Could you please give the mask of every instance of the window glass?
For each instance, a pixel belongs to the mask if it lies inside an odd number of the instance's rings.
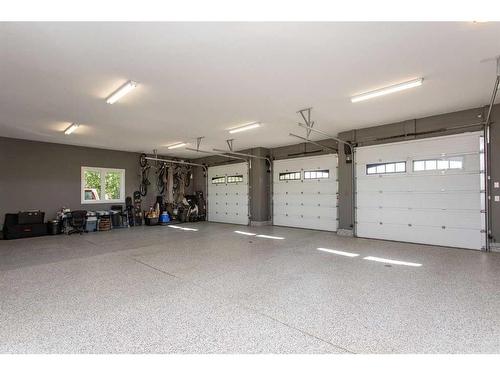
[[[232,176],[227,176],[227,182],[230,183],[234,183],[243,182],[243,175],[234,175]]]
[[[329,178],[329,170],[318,170],[316,171],[308,171],[304,172],[304,179],[322,179]]]
[[[395,171],[395,167],[396,167],[395,163],[388,163],[390,164],[386,164],[386,173],[394,173]]]
[[[366,165],[366,172],[368,175],[375,174],[383,174],[402,173],[406,172],[406,162],[392,162],[384,163],[370,164]]]
[[[450,169],[462,169],[463,167],[463,161],[461,160],[451,160],[450,159],[449,164]]]
[[[114,172],[106,172],[105,177],[105,200],[116,200],[121,198],[120,195],[121,185],[120,187],[121,181],[121,173],[112,171]]]
[[[449,161],[447,160],[438,160],[437,163],[437,169],[442,170],[449,169]]]
[[[463,169],[463,157],[449,157],[451,158],[441,159],[417,160],[413,160],[413,171],[417,172],[420,171],[444,170],[453,169]]]
[[[101,192],[101,175],[99,171],[85,170],[84,173],[84,192],[85,200],[100,200]]]
[[[397,163],[396,164],[396,172],[406,172],[406,162],[399,162]]]
[[[435,160],[426,160],[425,163],[425,170],[436,170],[437,166],[437,161]]]
[[[81,203],[122,203],[125,199],[125,169],[115,169],[88,167],[82,167],[82,177],[81,186],[82,190],[81,195]]]
[[[221,184],[225,183],[225,177],[223,176],[219,176],[221,177],[213,177],[212,180],[212,184]]]
[[[413,170],[416,171],[424,171],[425,169],[425,161],[413,161]]]
[[[279,179],[282,180],[300,180],[301,178],[301,172],[284,172],[279,174]]]

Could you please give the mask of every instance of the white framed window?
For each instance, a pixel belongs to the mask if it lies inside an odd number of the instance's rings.
[[[279,174],[279,180],[283,181],[294,180],[300,180],[301,178],[301,172],[284,172]]]
[[[328,169],[324,170],[304,171],[304,179],[328,179],[329,177],[329,170]]]
[[[463,156],[453,157],[438,159],[417,160],[413,160],[413,172],[427,171],[444,170],[463,169]]]
[[[81,204],[108,203],[123,203],[125,200],[125,169],[117,169],[93,167],[81,166]]]
[[[227,183],[236,183],[243,182],[243,175],[230,175],[232,176],[227,176]]]
[[[380,163],[370,164],[366,164],[366,174],[368,175],[381,174],[404,173],[406,172],[406,161],[401,161],[399,162]]]
[[[226,183],[226,177],[224,176],[216,176],[218,177],[213,177],[211,181],[212,184],[222,184]]]

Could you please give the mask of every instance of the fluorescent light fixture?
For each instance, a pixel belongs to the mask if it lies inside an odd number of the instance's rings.
[[[423,82],[423,78],[420,78],[397,84],[383,88],[356,95],[352,97],[350,101],[354,103],[389,94],[404,90],[415,87],[421,86]]]
[[[317,250],[334,254],[339,255],[350,257],[355,257],[359,256],[359,254],[348,252],[324,248],[317,248]]]
[[[240,127],[229,130],[229,134],[230,132],[231,134],[240,132],[257,128],[261,126],[259,122],[254,122]]]
[[[409,266],[418,267],[422,266],[422,264],[409,262],[395,260],[383,258],[369,256],[362,259],[369,260],[384,263],[400,265],[404,265]]]
[[[75,131],[79,126],[79,124],[75,123],[73,123],[63,131],[65,135],[69,135]]]
[[[107,104],[112,104],[114,103],[127,94],[135,88],[137,87],[138,83],[134,81],[127,81],[126,83],[121,86],[110,95],[106,100]]]
[[[254,236],[257,234],[253,233],[240,231],[234,231],[234,233],[236,233],[249,236]]]
[[[271,239],[278,239],[282,240],[285,238],[283,237],[274,236],[266,235],[257,235],[257,237]]]
[[[174,149],[182,147],[187,145],[187,143],[181,143],[183,142],[175,144],[174,144],[167,147],[169,149]]]

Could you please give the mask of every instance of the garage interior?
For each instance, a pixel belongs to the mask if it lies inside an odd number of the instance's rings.
[[[339,23],[110,23],[0,23],[0,210],[2,237],[0,244],[0,353],[500,353],[500,94],[500,26],[499,22]]]

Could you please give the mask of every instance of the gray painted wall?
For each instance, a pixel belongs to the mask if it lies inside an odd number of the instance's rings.
[[[111,204],[80,204],[81,184],[81,166],[87,166],[125,169],[125,188],[126,196],[130,196],[139,187],[139,154],[135,153],[39,142],[0,137],[0,163],[2,171],[0,177],[0,220],[3,225],[4,213],[15,212],[30,209],[39,209],[45,212],[46,219],[54,218],[57,211],[63,206],[74,210],[79,209],[94,210],[109,209]],[[154,200],[154,193],[148,195],[147,200]],[[146,207],[147,201],[142,206]]]
[[[492,114],[492,118],[494,122],[491,126],[490,141],[490,178],[491,197],[500,196],[500,188],[494,188],[494,182],[500,182],[500,103],[494,106]],[[499,243],[500,241],[500,202],[496,202],[492,199],[490,206],[491,228],[491,233],[494,242]]]
[[[126,194],[130,196],[139,184],[138,154],[132,153],[38,142],[10,139],[0,137],[0,162],[2,166],[2,173],[0,181],[0,215],[25,209],[38,208],[44,210],[48,218],[53,217],[60,207],[100,209],[108,208],[110,205],[80,205],[80,166],[85,165],[100,167],[121,168],[126,169]],[[485,120],[486,108],[482,107],[467,110],[359,129],[338,134],[340,138],[362,145],[376,144],[452,134],[480,129],[480,125],[470,126]],[[265,161],[253,159],[250,177],[250,212],[252,221],[263,222],[270,219],[270,175]],[[342,147],[339,156],[339,228],[352,229],[352,181],[351,164],[346,164]],[[241,151],[261,156],[271,156],[275,159],[317,155],[329,152],[311,144],[300,143],[272,149],[258,148]],[[500,188],[495,189],[493,183],[500,180],[500,128],[494,119],[500,119],[500,105],[496,104],[492,113],[491,140],[491,196],[500,195]],[[492,201],[490,210],[491,218],[491,233],[495,242],[500,242],[500,202]],[[189,190],[193,191],[202,190],[206,196],[205,178],[202,168],[197,167],[193,168],[193,182]],[[213,165],[238,162],[225,158],[212,156],[193,160],[199,163]],[[151,192],[145,200],[144,207],[155,201],[155,192]],[[321,141],[326,146],[337,148],[336,141],[330,139]]]

